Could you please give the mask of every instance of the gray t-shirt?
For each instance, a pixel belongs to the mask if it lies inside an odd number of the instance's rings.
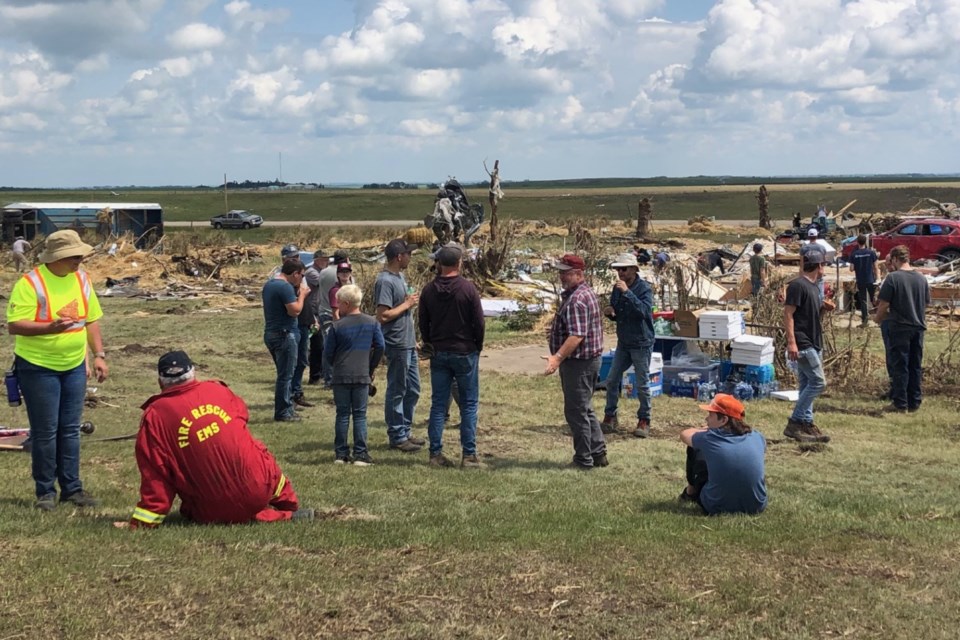
[[[310,292],[304,300],[303,310],[298,318],[298,322],[300,326],[309,326],[319,321],[319,296],[320,272],[312,262],[305,270],[303,283],[300,286],[309,286]]]
[[[376,278],[374,297],[376,306],[385,306],[391,309],[396,307],[403,303],[407,295],[407,284],[402,273],[395,274],[387,270],[383,270]],[[382,327],[386,348],[406,349],[416,348],[413,315],[411,307],[394,320],[383,324]]]
[[[328,316],[332,315],[332,309],[329,300],[329,291],[337,282],[337,264],[331,263],[319,272],[318,303],[319,314]]]
[[[930,289],[925,277],[916,271],[912,270],[898,270],[887,275],[880,289],[878,296],[880,300],[889,303],[889,319],[896,325],[926,329],[925,318],[925,307],[930,304]]]

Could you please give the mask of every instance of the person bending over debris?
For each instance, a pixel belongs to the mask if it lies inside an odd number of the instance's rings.
[[[809,245],[809,249],[804,256],[804,273],[789,284],[786,292],[784,308],[784,325],[787,342],[787,358],[797,363],[797,375],[799,386],[799,396],[792,414],[784,431],[784,436],[803,442],[829,442],[830,437],[822,432],[813,422],[813,402],[822,392],[826,385],[821,355],[822,343],[821,311],[833,311],[835,306],[832,301],[822,299],[817,283],[823,276],[826,253],[816,245]]]
[[[696,502],[708,516],[726,513],[758,514],[767,507],[767,492],[765,484],[764,458],[766,446],[765,439],[744,422],[745,412],[743,404],[733,396],[726,394],[717,394],[709,405],[699,405],[700,410],[708,411],[705,428],[692,428],[684,430],[680,436],[682,442],[687,445],[686,475],[688,484],[679,497],[681,502]]]
[[[27,268],[29,263],[26,254],[32,248],[29,242],[26,241],[23,236],[17,236],[12,245],[12,256],[15,270],[19,273],[24,272]]]
[[[225,383],[215,380],[197,381],[193,363],[184,351],[171,351],[158,360],[158,383],[162,391],[145,402],[135,449],[137,464],[141,475],[140,498],[129,523],[130,528],[159,526],[170,511],[175,495],[181,498],[180,513],[187,519],[203,524],[231,524],[314,519],[314,509],[300,509],[293,487],[265,446],[250,435],[247,426],[249,415],[246,405]]]

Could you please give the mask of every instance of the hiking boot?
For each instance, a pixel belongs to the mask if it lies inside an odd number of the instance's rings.
[[[426,444],[426,440],[422,438],[411,436],[408,437],[408,441],[418,446],[422,446]]]
[[[461,462],[461,468],[470,468],[477,469],[481,468],[481,464],[476,454],[471,455],[463,455]]]
[[[292,397],[294,404],[302,407],[307,408],[314,407],[314,403],[309,402],[305,397],[303,393]]]
[[[916,406],[908,407],[907,410],[910,413],[914,413],[918,411],[919,411],[920,407],[919,405]]]
[[[310,522],[314,521],[315,517],[315,510],[311,508],[301,508],[294,512],[291,517],[291,521],[303,521]]]
[[[411,441],[411,439],[408,439],[401,442],[395,444],[391,444],[390,447],[392,449],[396,449],[406,453],[411,453],[419,451],[423,445],[418,445]]]
[[[637,423],[636,429],[633,433],[634,436],[638,438],[645,438],[649,437],[650,433],[650,421],[647,419],[639,419]]]
[[[37,499],[34,506],[39,510],[47,512],[54,511],[57,505],[57,497],[56,493],[50,493],[42,496]]]
[[[573,469],[580,471],[590,471],[594,469],[594,465],[589,466],[581,463],[575,460],[570,462],[567,466],[568,468]]]
[[[594,467],[608,467],[609,463],[606,452],[601,454],[595,455],[594,454],[593,459]]]
[[[92,508],[100,506],[100,501],[96,499],[90,494],[83,490],[81,490],[67,496],[61,496],[60,500],[61,504],[66,502],[82,508]]]
[[[432,466],[444,468],[450,468],[455,467],[455,463],[446,457],[441,453],[430,456],[429,465]]]
[[[302,422],[302,417],[296,414],[292,414],[287,416],[283,416],[279,418],[273,419],[277,422]]]
[[[371,458],[369,454],[365,452],[365,453],[355,455],[354,457],[353,464],[356,466],[371,466],[375,464],[373,459]]]
[[[605,415],[601,424],[601,431],[604,433],[615,433],[619,426],[618,419],[616,415]]]
[[[803,432],[808,434],[814,438],[816,442],[827,443],[830,441],[830,436],[822,432],[813,422],[809,423],[804,423]]]
[[[814,435],[807,432],[805,424],[791,418],[787,420],[787,425],[784,430],[783,435],[788,438],[807,443],[818,441]]]
[[[880,410],[886,413],[905,413],[909,410],[905,407],[899,407],[892,403],[885,406]]]
[[[349,455],[338,455],[334,461],[334,464],[351,464],[353,461]]]

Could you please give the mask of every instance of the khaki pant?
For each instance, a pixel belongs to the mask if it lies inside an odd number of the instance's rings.
[[[16,252],[12,252],[15,270],[18,272],[24,272],[28,266],[28,262],[26,256],[22,253]]]

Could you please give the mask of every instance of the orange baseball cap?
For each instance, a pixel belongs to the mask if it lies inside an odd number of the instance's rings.
[[[745,409],[743,404],[732,395],[719,393],[715,396],[709,405],[698,405],[701,410],[717,413],[733,418],[742,420],[745,416]]]

